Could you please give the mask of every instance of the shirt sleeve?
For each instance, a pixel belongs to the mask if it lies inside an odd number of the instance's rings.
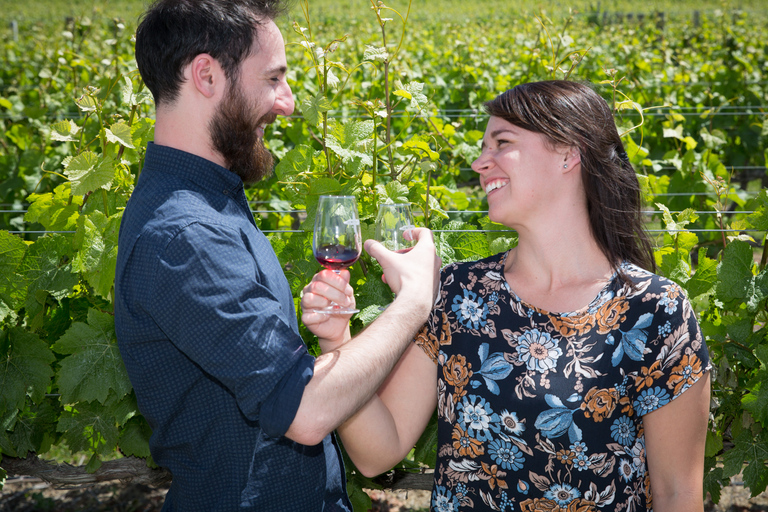
[[[630,401],[636,414],[642,416],[665,405],[678,397],[705,375],[711,368],[709,356],[695,313],[683,290],[677,284],[662,278],[657,286],[650,287],[643,295],[640,314],[632,329],[623,333],[621,342],[625,348],[623,362],[630,380],[628,388]],[[634,353],[639,353],[642,348],[643,357],[638,361],[631,359]]]
[[[241,234],[222,226],[193,223],[176,235],[161,253],[151,286],[153,290],[150,313],[173,344],[208,375],[222,384],[233,394],[242,412],[249,420],[258,421],[267,435],[276,436],[283,435],[292,422],[299,405],[304,388],[313,375],[314,360],[288,319],[295,312],[286,310],[276,294],[282,292],[291,295],[283,276],[271,276],[261,268],[259,258],[276,258],[272,252],[257,256],[251,253]]]
[[[415,343],[432,359],[435,364],[439,364],[439,356],[442,345],[451,343],[451,334],[450,323],[445,313],[448,280],[453,278],[452,270],[453,265],[441,269],[440,288],[438,296],[426,323],[418,333],[415,339]]]

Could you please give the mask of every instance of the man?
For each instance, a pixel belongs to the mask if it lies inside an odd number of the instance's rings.
[[[416,230],[417,245],[409,254],[397,255],[370,241],[365,248],[380,262],[397,298],[365,332],[339,347],[324,347],[325,353],[316,359],[309,355],[300,338],[290,289],[272,248],[253,222],[242,186],[271,172],[272,161],[261,140],[266,124],[293,113],[294,103],[286,78],[284,42],[274,20],[283,7],[276,1],[232,0],[159,0],[145,14],[136,33],[136,56],[139,70],[156,103],[155,141],[148,145],[144,168],[124,213],[120,233],[116,280],[115,321],[120,349],[141,410],[152,427],[151,452],[155,462],[174,474],[163,510],[186,511],[351,511],[346,494],[342,461],[331,432],[369,400],[426,319],[434,299],[439,263],[429,230]],[[354,303],[348,272],[342,273],[328,297],[338,303]],[[313,295],[314,305],[327,305],[325,298]],[[329,322],[333,330],[346,322]],[[335,331],[328,339],[340,339]]]

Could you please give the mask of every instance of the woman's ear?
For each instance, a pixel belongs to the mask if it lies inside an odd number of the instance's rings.
[[[564,153],[563,158],[563,171],[568,172],[578,166],[581,162],[580,152],[576,146],[572,146]]]
[[[219,92],[223,92],[226,81],[223,70],[216,59],[207,54],[203,53],[196,56],[188,66],[188,70],[191,75],[191,81],[194,85],[195,89],[206,98],[214,98]]]

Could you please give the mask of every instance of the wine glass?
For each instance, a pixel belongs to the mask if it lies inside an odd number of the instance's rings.
[[[375,223],[375,239],[384,245],[385,248],[398,253],[405,253],[411,250],[416,243],[410,231],[415,228],[409,204],[396,203],[380,204]],[[383,310],[387,307],[384,306],[379,309]]]
[[[332,270],[338,274],[341,269],[348,268],[359,258],[362,249],[359,216],[354,196],[320,196],[315,221],[312,247],[314,255],[318,262],[326,268]],[[339,305],[332,302],[330,306],[313,311],[328,314],[351,314],[360,310]]]
[[[375,224],[375,239],[381,243],[388,249],[395,252],[402,253],[408,252],[414,246],[416,242],[411,235],[410,231],[415,228],[412,217],[409,204],[396,203],[380,204]]]

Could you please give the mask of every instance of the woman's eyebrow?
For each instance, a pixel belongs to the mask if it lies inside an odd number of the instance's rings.
[[[491,133],[491,137],[493,137],[494,138],[503,133],[509,133],[513,135],[517,135],[516,131],[510,128],[500,128],[502,129],[495,130]]]
[[[517,134],[516,131],[510,128],[501,128],[503,129],[498,129],[491,132],[490,134],[490,138],[496,138],[503,133],[509,133],[514,136],[518,135]],[[481,149],[485,149],[486,145],[484,138],[481,144]]]

